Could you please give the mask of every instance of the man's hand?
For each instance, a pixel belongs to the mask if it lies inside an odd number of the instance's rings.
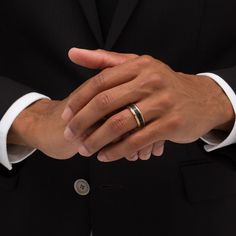
[[[233,110],[229,100],[220,87],[208,77],[184,74],[175,72],[169,67],[163,63],[149,56],[139,56],[131,55],[128,60],[124,60],[122,55],[101,50],[95,51],[72,49],[70,52],[70,58],[77,64],[91,68],[100,68],[109,67],[88,81],[74,92],[70,97],[68,101],[67,106],[63,114],[63,118],[69,122],[65,132],[65,138],[70,141],[74,141],[83,137],[83,143],[79,146],[79,151],[82,155],[89,156],[102,149],[98,156],[99,160],[104,161],[110,161],[117,160],[123,157],[132,156],[140,150],[155,143],[163,144],[163,140],[169,140],[176,143],[190,143],[212,130],[217,129],[227,130],[232,126],[234,118]],[[134,102],[142,112],[146,122],[146,126],[139,130],[133,131],[137,126],[136,121],[126,106]],[[92,133],[86,134],[88,129],[107,116],[109,117]],[[101,57],[100,63],[91,63],[91,61],[97,61],[93,57]],[[113,65],[117,58],[120,58],[118,65]],[[123,136],[117,143],[113,141]],[[131,132],[131,135],[125,135]]]
[[[97,50],[91,53],[91,51],[80,49],[78,54],[78,49],[73,49],[68,53],[71,60],[80,65],[92,69],[105,69],[119,65],[124,63],[130,60],[139,57],[135,54],[124,54],[112,52],[106,53],[102,50]],[[138,152],[134,153],[130,156],[127,155],[126,158],[128,160],[134,161],[138,159],[144,160],[148,160],[151,156],[152,153],[155,156],[161,156],[164,151],[164,141],[160,141],[153,144],[149,145],[144,148],[140,149]],[[68,107],[63,114],[63,120],[69,121],[73,117],[73,113]],[[70,97],[77,93],[78,90],[85,86],[88,82],[88,81],[83,84],[77,90],[72,93]],[[90,100],[88,95],[85,99],[84,103],[82,102],[84,97],[80,97],[82,104],[84,104]],[[125,136],[123,136],[113,140],[115,141],[121,140]],[[79,110],[79,107],[76,107],[77,111]],[[130,134],[129,132],[126,136]],[[85,137],[80,137],[83,138]]]
[[[60,159],[66,159],[71,157],[78,153],[78,146],[80,146],[81,140],[79,139],[72,141],[72,142],[65,139],[63,134],[66,127],[66,122],[61,119],[61,116],[66,104],[67,104],[68,98],[67,98],[62,101],[53,101],[45,99],[36,102],[21,112],[14,122],[9,132],[8,137],[8,144],[15,144],[35,148],[41,151],[47,155],[53,158]],[[158,145],[150,145],[132,156],[128,159],[133,161],[139,158],[145,160],[150,158],[152,152],[160,155],[162,151],[162,147],[158,147]],[[98,123],[86,131],[87,135],[94,132],[98,127]],[[117,63],[117,59],[113,62]],[[126,56],[125,59],[126,61],[128,56]],[[84,62],[86,64],[86,57]],[[82,87],[86,85],[82,85]]]
[[[66,125],[64,121],[60,118],[65,106],[67,99],[60,101],[52,101],[44,99],[36,102],[23,111],[19,115],[14,122],[9,132],[8,137],[8,144],[15,144],[35,148],[41,151],[47,155],[53,158],[60,159],[65,159],[69,158],[73,156],[77,153],[78,149],[78,140],[73,142],[67,141],[64,137],[63,133]]]

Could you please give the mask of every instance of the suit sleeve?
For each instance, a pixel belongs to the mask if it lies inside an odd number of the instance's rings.
[[[236,66],[230,68],[219,70],[214,71],[211,73],[214,73],[218,75],[224,79],[230,86],[234,91],[236,94]]]
[[[0,119],[1,119],[10,106],[17,100],[24,95],[31,92],[35,92],[30,88],[24,85],[18,83],[12,80],[5,77],[1,77],[0,75]]]

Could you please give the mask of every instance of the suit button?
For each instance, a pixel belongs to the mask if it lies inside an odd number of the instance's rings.
[[[84,196],[88,195],[90,191],[90,187],[87,181],[83,179],[79,179],[77,180],[76,180],[74,184],[74,188],[76,192],[77,193],[82,196]]]

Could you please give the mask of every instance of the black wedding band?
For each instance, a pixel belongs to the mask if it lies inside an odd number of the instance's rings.
[[[146,126],[145,125],[145,121],[143,116],[140,110],[137,106],[136,104],[131,104],[127,106],[131,112],[133,114],[138,126],[138,128]]]

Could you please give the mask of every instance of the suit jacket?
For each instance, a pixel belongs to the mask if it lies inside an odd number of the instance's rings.
[[[151,235],[231,236],[236,234],[235,222],[236,216],[236,191],[235,144],[209,153],[204,151],[202,140],[191,144],[181,145],[167,142],[164,156],[160,158],[153,157],[148,161],[129,162],[122,160],[111,163],[99,163],[95,155],[89,159],[77,155],[69,160],[61,161],[50,158],[38,151],[21,163],[14,165],[11,172],[0,166],[0,234],[6,236],[26,235],[35,236],[55,235],[60,236],[88,236],[92,228],[94,236]],[[68,50],[72,47],[88,48],[93,49],[102,48],[119,52],[127,52],[140,54],[148,54],[170,65],[174,70],[189,73],[212,71],[221,75],[236,91],[236,2],[232,0],[128,0],[120,0],[107,38],[102,37],[94,0],[42,0],[38,1],[24,0],[1,0],[0,5],[0,86],[0,112],[2,116],[9,106],[22,95],[34,90],[49,96],[53,99],[62,99],[89,78],[96,72],[77,66],[70,62],[67,56]],[[89,182],[91,190],[88,196],[80,196],[74,191],[73,184],[79,178],[85,179]]]

